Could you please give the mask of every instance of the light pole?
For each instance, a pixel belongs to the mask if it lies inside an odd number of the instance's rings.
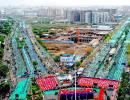
[[[76,100],[76,68],[75,70],[75,100]]]
[[[75,100],[76,100],[76,71],[77,73],[76,68],[76,63],[75,59],[72,60],[74,60],[74,64],[75,74]],[[75,50],[75,45],[74,47],[74,52]],[[75,58],[75,52],[74,54],[74,58]]]

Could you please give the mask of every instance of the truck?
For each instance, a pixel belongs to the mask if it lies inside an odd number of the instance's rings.
[[[112,48],[109,53],[110,57],[111,56],[116,53],[116,48]]]

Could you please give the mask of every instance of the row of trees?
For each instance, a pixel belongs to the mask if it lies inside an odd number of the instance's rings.
[[[8,20],[6,21],[1,21],[0,24],[0,34],[3,34],[8,35],[10,32],[11,34],[11,30],[13,22],[12,20]]]
[[[5,36],[9,34],[10,32],[11,34],[11,30],[13,23],[14,23],[12,19],[8,18],[10,19],[6,20],[0,21],[0,61],[3,56],[4,49],[3,51],[4,47],[4,43],[3,45],[5,37]]]
[[[122,75],[122,79],[119,90],[118,94],[118,98],[116,99],[121,100],[130,100],[130,73],[128,72],[124,72]],[[127,48],[127,52],[125,53],[127,53],[128,67],[130,67],[130,45],[126,45],[128,46],[125,48]],[[127,29],[125,33],[126,33],[127,35],[128,31]]]
[[[0,36],[0,59],[1,61],[3,56],[4,50],[3,51],[4,46],[3,44],[4,42],[5,36],[1,35]]]
[[[5,65],[2,63],[2,59],[4,51],[4,41],[5,37],[11,33],[12,26],[13,24],[13,20],[9,19],[10,20],[4,20],[0,22],[0,79],[2,79],[2,81],[0,83],[0,99],[6,96],[7,92],[8,94],[11,86],[11,85],[9,81],[7,80],[6,79],[6,78],[8,75],[9,70],[7,65]]]
[[[9,20],[1,21],[0,24],[0,78],[3,77],[5,78],[8,72],[9,71],[7,66],[2,63],[2,59],[4,51],[4,40],[6,36],[10,33],[11,33],[11,30],[13,22],[10,18]]]
[[[124,72],[122,76],[122,80],[120,86],[118,94],[118,100],[130,100],[130,83],[129,76],[130,78],[130,73],[126,72]]]
[[[128,62],[128,66],[130,66],[130,44],[128,45],[127,46],[127,57],[128,59],[127,58]]]

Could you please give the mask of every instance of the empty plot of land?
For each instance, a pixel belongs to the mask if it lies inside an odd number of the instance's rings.
[[[83,55],[89,53],[93,50],[93,48],[87,44],[63,44],[49,43],[44,43],[44,47],[45,45],[46,47],[49,51],[50,52],[56,56],[60,55],[61,54],[76,54]]]

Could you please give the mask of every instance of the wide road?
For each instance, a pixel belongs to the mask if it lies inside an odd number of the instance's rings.
[[[50,72],[54,73],[59,72],[63,72],[60,68],[54,61],[51,55],[38,43],[35,37],[35,36],[32,31],[31,27],[28,25],[27,27],[26,25],[27,31],[27,32],[33,44],[35,50],[42,61]]]
[[[38,56],[31,41],[29,36],[28,35],[25,30],[25,24],[23,22],[19,21],[19,23],[15,30],[13,32],[14,34],[12,36],[12,40],[11,42],[13,55],[14,61],[14,65],[15,71],[14,73],[17,78],[18,82],[15,84],[17,84],[13,91],[12,91],[9,99],[12,100],[16,99],[15,98],[15,94],[18,94],[21,99],[24,100],[25,100],[29,89],[30,83],[30,78],[37,76],[38,75],[34,72],[39,72],[39,70],[42,74],[46,75],[47,73],[47,71],[44,64],[43,64],[41,60]],[[22,47],[19,46],[20,42],[21,44],[20,38],[22,38],[25,42],[26,43],[22,45]],[[38,64],[36,65],[33,64],[34,61]]]

